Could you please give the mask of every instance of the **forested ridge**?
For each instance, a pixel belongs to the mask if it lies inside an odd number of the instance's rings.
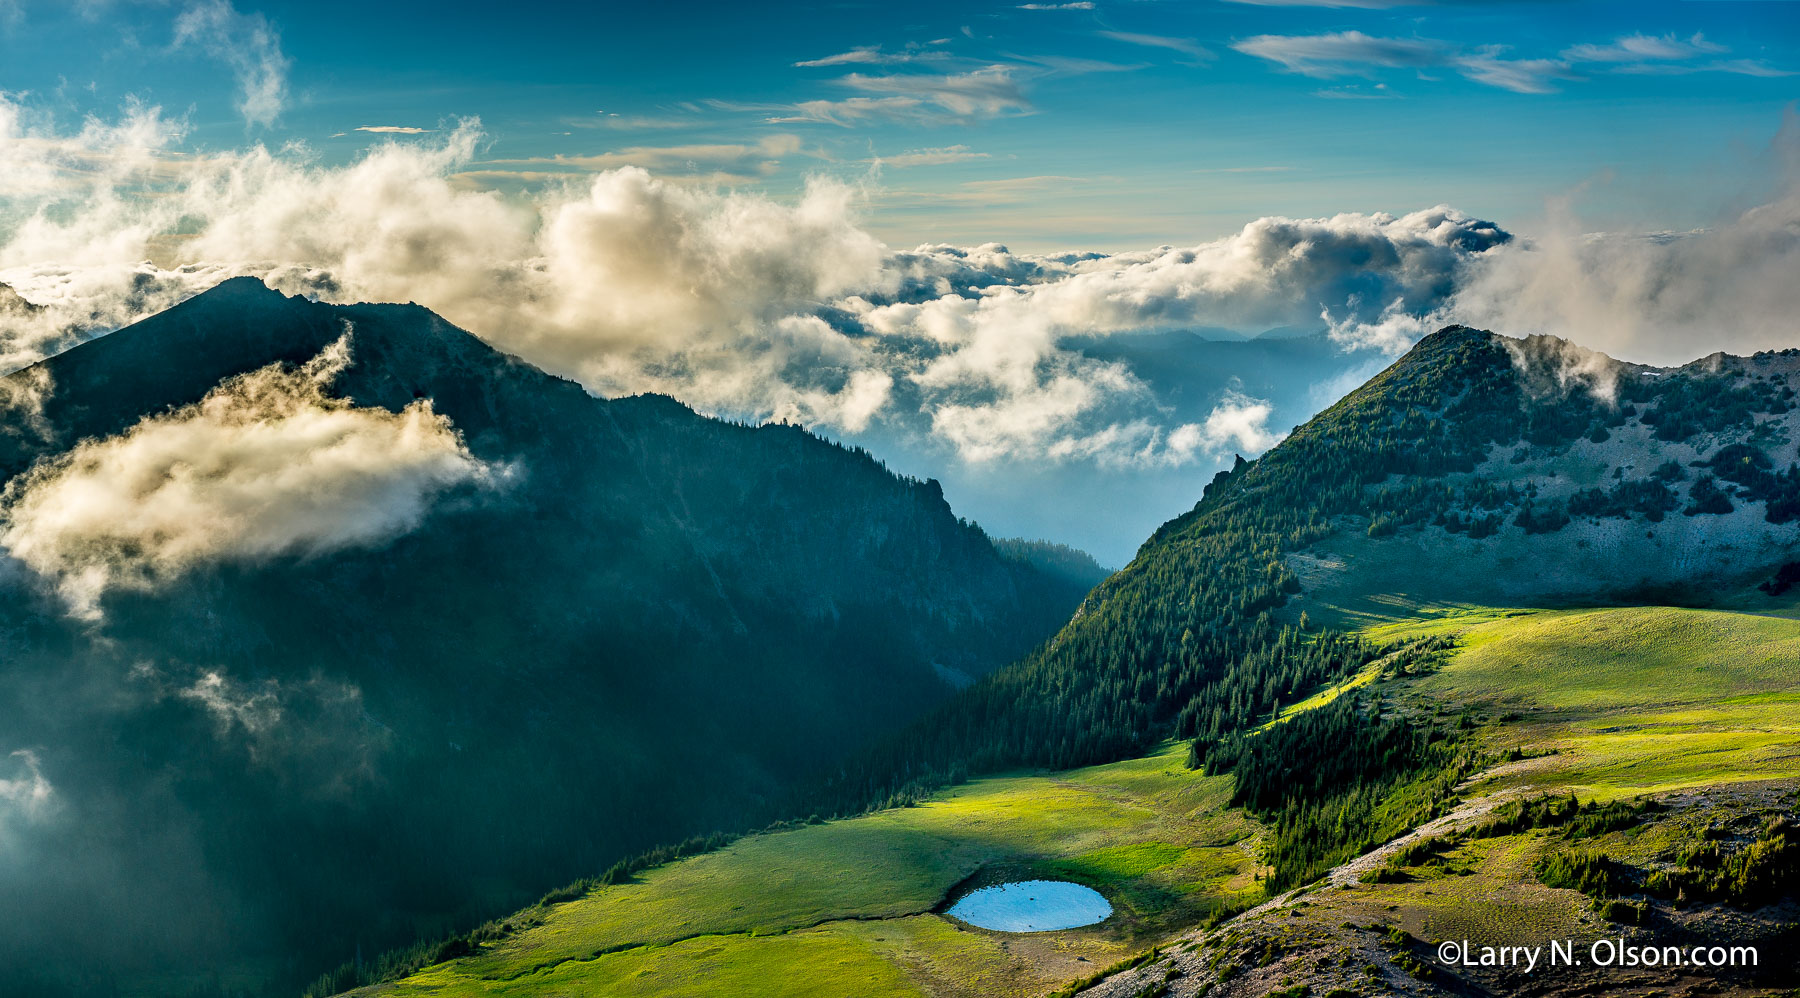
[[[830,789],[845,807],[951,775],[1021,766],[1072,767],[1138,754],[1167,736],[1221,735],[1267,718],[1280,701],[1367,662],[1371,650],[1350,638],[1308,635],[1272,615],[1300,585],[1281,556],[1330,533],[1334,515],[1408,508],[1407,491],[1369,492],[1393,474],[1431,478],[1452,470],[1472,470],[1495,440],[1515,438],[1526,416],[1510,358],[1488,333],[1454,326],[1429,337],[1399,362],[1301,428],[1267,455],[1217,475],[1196,507],[1157,530],[1128,565],[1096,589],[1065,628],[1019,663],[973,685],[842,774]]]

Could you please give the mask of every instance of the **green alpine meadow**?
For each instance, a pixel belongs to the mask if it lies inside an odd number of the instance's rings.
[[[454,0],[0,0],[0,998],[1800,998],[1800,3],[1735,0],[808,0],[497,4]]]

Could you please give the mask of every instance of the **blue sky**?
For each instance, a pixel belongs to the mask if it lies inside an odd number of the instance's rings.
[[[890,243],[1004,241],[1018,249],[1116,249],[1217,237],[1260,215],[1409,209],[1445,202],[1482,217],[1513,220],[1538,214],[1546,199],[1578,190],[1591,217],[1609,224],[1678,229],[1700,224],[1744,191],[1706,187],[1707,177],[1753,172],[1785,105],[1800,95],[1800,4],[1782,2],[1366,4],[1127,2],[1051,5],[988,4],[830,5],[240,2],[234,13],[268,26],[286,93],[273,120],[247,124],[233,89],[234,57],[201,39],[175,45],[178,19],[194,4],[15,0],[3,40],[4,90],[52,97],[63,117],[111,113],[131,98],[190,114],[188,143],[199,148],[306,142],[327,160],[344,160],[389,135],[355,131],[368,126],[438,130],[463,117],[479,117],[487,140],[471,169],[483,183],[528,185],[548,175],[628,162],[775,192],[792,191],[809,172],[861,179],[882,158],[867,224]]]

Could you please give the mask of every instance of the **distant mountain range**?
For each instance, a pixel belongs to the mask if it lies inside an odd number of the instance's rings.
[[[666,397],[605,400],[495,350],[416,305],[318,305],[239,278],[158,315],[7,377],[0,454],[13,563],[0,590],[0,747],[44,806],[1,825],[0,903],[14,928],[0,936],[0,972],[29,992],[68,978],[100,990],[172,968],[217,967],[247,983],[293,984],[327,965],[485,915],[656,843],[778,816],[795,784],[1027,651],[1069,617],[1095,574],[1033,568],[1030,552],[1004,553],[946,505],[937,483],[896,477],[873,458],[784,425],[744,426],[702,417]],[[282,434],[301,434],[338,463],[326,469],[256,449]],[[387,434],[377,460],[353,450],[370,433]],[[85,505],[105,501],[121,512],[82,520]],[[207,521],[161,508],[180,499]],[[204,436],[205,458],[179,451]]]

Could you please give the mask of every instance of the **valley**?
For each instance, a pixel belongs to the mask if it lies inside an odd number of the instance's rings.
[[[551,4],[331,0],[0,0],[0,998],[1800,998],[1800,3],[1582,0],[999,0],[995,3]]]
[[[1229,778],[1190,771],[1177,744],[1134,760],[1064,772],[981,778],[905,808],[750,836],[721,851],[646,871],[637,881],[513,916],[521,928],[466,955],[367,993],[389,995],[1041,995],[1090,983],[1082,995],[1327,993],[1439,993],[1452,979],[1424,968],[1430,954],[1386,942],[1396,930],[1414,941],[1467,938],[1506,942],[1638,932],[1604,921],[1578,892],[1540,884],[1532,865],[1560,842],[1545,828],[1456,839],[1416,857],[1390,881],[1363,882],[1417,836],[1375,852],[1319,883],[1237,915],[1266,897],[1255,856],[1269,829],[1230,804]],[[1280,723],[1340,696],[1379,695],[1407,714],[1468,713],[1473,741],[1490,760],[1432,824],[1434,841],[1479,824],[1508,802],[1573,794],[1585,805],[1654,799],[1666,805],[1641,832],[1619,828],[1592,840],[1611,855],[1654,866],[1696,825],[1752,828],[1764,813],[1793,810],[1800,779],[1800,676],[1791,668],[1800,625],[1795,605],[1748,592],[1733,610],[1651,606],[1544,610],[1459,606],[1368,622],[1362,633],[1382,643],[1454,634],[1459,644],[1440,666],[1414,675],[1383,675],[1381,666],[1287,709]],[[1095,928],[1018,935],[975,929],[938,913],[971,885],[1026,875],[1062,877],[1097,888],[1114,903],[1116,915]],[[1793,916],[1790,908],[1740,914],[1718,903],[1679,913],[1694,932],[1725,924],[1763,940],[1771,957]],[[1156,949],[1143,966],[1107,977],[1102,970]],[[1457,987],[1496,987],[1496,980],[1476,975]],[[1742,980],[1724,993],[1763,993]]]

